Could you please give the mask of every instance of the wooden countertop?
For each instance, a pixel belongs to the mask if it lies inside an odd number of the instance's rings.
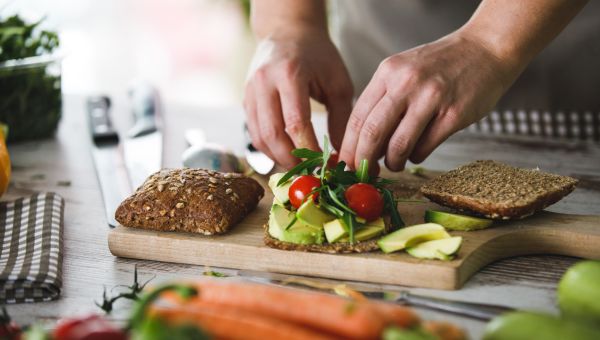
[[[61,317],[90,312],[101,312],[93,303],[101,299],[103,289],[131,283],[135,263],[138,267],[142,281],[154,277],[154,282],[178,278],[200,277],[205,269],[199,266],[122,259],[111,256],[107,244],[108,226],[106,222],[100,193],[91,156],[85,109],[85,98],[78,96],[65,96],[63,118],[55,139],[13,145],[9,146],[13,167],[12,181],[8,193],[2,200],[12,199],[34,191],[55,191],[66,200],[64,238],[63,289],[61,299],[46,303],[10,305],[8,311],[18,323],[28,323],[42,319],[54,320]],[[454,136],[438,149],[423,165],[430,169],[447,170],[476,159],[492,159],[523,167],[534,167],[579,178],[580,186],[571,195],[549,209],[562,212],[600,215],[600,145],[587,142],[558,142],[460,133]],[[459,291],[441,291],[426,289],[410,289],[416,293],[486,303],[505,304],[513,307],[554,312],[555,308],[555,287],[562,273],[578,259],[558,256],[528,256],[500,261],[487,267],[475,276]],[[243,114],[241,108],[221,109],[182,107],[167,104],[165,113],[166,133],[164,164],[169,167],[179,166],[181,153],[184,149],[183,131],[190,127],[204,127],[210,141],[221,143],[240,153],[243,147],[242,128]],[[479,338],[485,324],[481,322],[426,310],[418,310],[424,318],[452,321],[467,328],[473,338]],[[121,131],[128,126],[126,104],[121,97],[114,101],[114,116]],[[315,114],[315,120],[319,136],[325,131],[323,115]],[[216,269],[225,273],[236,274],[233,270]],[[390,286],[369,285],[378,288],[399,288]]]

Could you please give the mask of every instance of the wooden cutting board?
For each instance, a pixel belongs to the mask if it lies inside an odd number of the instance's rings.
[[[530,254],[558,254],[600,260],[600,216],[568,215],[544,211],[523,220],[506,222],[497,222],[490,229],[468,232],[449,232],[453,235],[463,236],[463,244],[456,258],[452,261],[423,260],[412,257],[403,252],[391,254],[376,252],[361,254],[330,254],[284,251],[267,247],[263,244],[264,226],[267,222],[273,197],[269,189],[255,211],[248,216],[226,235],[218,236],[205,236],[187,233],[155,232],[119,226],[109,233],[108,242],[111,253],[121,257],[211,266],[276,272],[339,279],[451,290],[458,289],[476,272],[487,264],[502,258]],[[428,178],[437,174],[428,172],[423,177],[404,173],[384,176],[398,178],[399,182],[394,189],[400,197],[419,199],[418,188]],[[424,210],[432,208],[445,210],[433,203],[407,202],[399,203],[399,212],[407,225],[423,223]],[[261,183],[267,189],[265,178],[260,178]]]

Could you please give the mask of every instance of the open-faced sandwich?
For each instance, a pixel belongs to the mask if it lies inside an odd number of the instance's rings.
[[[386,186],[391,182],[383,178],[368,176],[368,161],[363,161],[357,172],[347,171],[345,162],[333,162],[326,143],[323,153],[305,149],[297,149],[292,152],[294,156],[304,160],[287,173],[278,173],[271,176],[269,185],[275,196],[266,228],[265,243],[271,247],[286,250],[297,250],[336,253],[373,251],[379,249],[377,242],[379,238],[405,225],[397,210],[397,205],[392,192]]]

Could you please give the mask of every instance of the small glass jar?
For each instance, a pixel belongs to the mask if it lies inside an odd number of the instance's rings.
[[[8,60],[0,63],[0,122],[8,126],[9,132],[7,141],[12,142],[44,138],[53,136],[57,128],[61,115],[62,102],[61,89],[61,58],[54,55],[45,55],[20,59]]]

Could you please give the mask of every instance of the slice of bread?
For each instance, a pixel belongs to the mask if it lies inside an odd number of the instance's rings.
[[[224,173],[200,169],[183,168],[181,169],[164,169],[153,174],[138,188],[134,194],[123,201],[115,213],[116,220],[124,226],[129,227],[162,231],[177,231],[199,233],[206,235],[220,234],[226,232],[255,208],[260,200],[264,195],[264,190],[258,182],[251,178],[235,173]]]
[[[264,225],[264,242],[268,247],[284,250],[302,251],[313,252],[328,253],[332,254],[337,253],[361,253],[379,250],[380,249],[377,242],[380,238],[389,233],[396,230],[389,224],[389,217],[384,216],[385,224],[385,229],[383,234],[375,238],[363,241],[358,241],[353,244],[346,242],[341,242],[317,244],[298,244],[279,240],[271,236],[268,231],[268,224]]]
[[[533,214],[556,202],[573,191],[578,182],[575,178],[547,173],[534,169],[522,169],[489,160],[480,160],[460,167],[433,179],[421,187],[421,193],[432,201],[445,206],[494,219],[520,219]]]

